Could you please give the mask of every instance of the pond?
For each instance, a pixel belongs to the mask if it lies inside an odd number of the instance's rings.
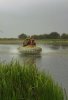
[[[24,63],[23,62],[25,63],[26,61],[28,62],[30,60],[35,63],[36,63],[36,64],[38,67],[46,72],[51,74],[55,81],[59,83],[61,86],[62,84],[62,87],[66,89],[68,95],[68,46],[62,46],[56,45],[58,46],[52,45],[38,44],[41,48],[42,46],[42,51],[41,55],[24,55],[20,54],[20,53],[17,48],[20,46],[18,45],[0,45],[0,62],[6,63],[4,62],[10,62],[13,58],[13,60],[15,59],[16,61],[16,59],[20,61],[20,63]]]

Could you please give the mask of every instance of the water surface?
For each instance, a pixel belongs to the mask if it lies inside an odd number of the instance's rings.
[[[66,89],[66,90],[68,94],[68,46],[59,46],[51,45],[39,44],[40,47],[42,47],[42,51],[41,55],[24,55],[20,54],[20,53],[17,48],[20,46],[18,45],[0,45],[0,61],[6,63],[4,62],[8,62],[12,60],[12,59],[16,59],[20,61],[20,63],[24,63],[23,62],[25,63],[26,61],[28,62],[30,60],[35,63],[36,63],[37,66],[41,69],[51,74],[55,81],[59,83],[61,86],[62,84],[62,87]]]

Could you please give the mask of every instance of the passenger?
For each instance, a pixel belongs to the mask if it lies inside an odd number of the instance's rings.
[[[27,46],[27,44],[25,40],[23,43],[23,47],[26,46]]]
[[[29,39],[25,39],[23,43],[23,46],[27,46],[28,44]]]
[[[30,38],[28,39],[27,39],[23,42],[23,46],[30,46],[28,45],[32,46],[36,46],[36,43],[34,39]]]
[[[31,39],[28,39],[27,45],[30,45],[31,43]]]
[[[36,46],[36,43],[34,39],[32,39],[32,46]]]

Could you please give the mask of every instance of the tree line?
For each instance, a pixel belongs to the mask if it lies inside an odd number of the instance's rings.
[[[45,34],[35,35],[31,35],[32,38],[37,39],[68,39],[68,34],[64,33],[60,35],[58,32],[52,32],[49,34]],[[20,39],[24,39],[28,37],[31,37],[23,33],[19,35],[18,38]]]

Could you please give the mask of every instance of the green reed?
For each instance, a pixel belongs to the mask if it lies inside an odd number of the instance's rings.
[[[13,62],[6,64],[0,63],[0,100],[64,100],[64,96],[62,88],[52,80],[51,76],[46,74],[47,73],[41,72],[43,71],[38,70],[35,64],[26,64],[20,65],[19,62],[16,61],[16,62],[11,61]]]

